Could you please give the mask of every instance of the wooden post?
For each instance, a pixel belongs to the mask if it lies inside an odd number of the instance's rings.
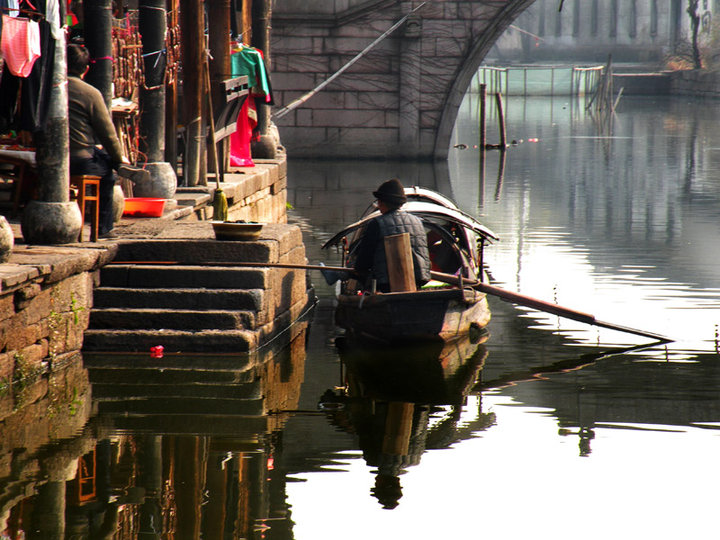
[[[480,149],[485,149],[486,145],[486,105],[487,89],[487,85],[483,83],[480,85],[479,106],[480,107],[479,114],[479,145]]]
[[[83,4],[84,20],[84,34],[85,44],[89,52],[91,61],[88,72],[84,80],[99,90],[104,99],[109,112],[111,108],[112,96],[112,4],[111,0],[86,0]]]
[[[163,161],[165,154],[165,84],[166,56],[163,52],[167,30],[166,5],[165,0],[139,0],[139,29],[142,36],[145,82],[140,89],[140,138],[142,149],[149,164]]]
[[[183,163],[183,169],[184,185],[193,186],[201,182],[200,177],[201,166],[200,161],[205,138],[202,131],[202,104],[204,80],[202,72],[205,59],[204,12],[201,0],[190,0],[183,3],[180,11],[181,17],[183,82],[184,123],[186,128],[186,145]]]
[[[177,109],[178,95],[177,66],[172,66],[176,74],[171,83],[167,85],[166,89],[165,112],[165,161],[169,163],[177,175],[178,162],[177,155],[177,141],[178,113]],[[179,0],[168,0],[169,18],[168,23],[171,29],[175,29],[178,24],[178,20]],[[179,62],[179,58],[174,59]]]
[[[507,145],[506,142],[506,133],[504,113],[502,98],[501,92],[495,93],[495,95],[498,112],[498,120],[500,135],[500,141],[499,146],[501,149],[505,149]]]
[[[409,232],[396,235],[386,236],[384,240],[384,244],[391,292],[404,292],[417,291],[416,287],[410,237]]]
[[[207,3],[209,21],[213,21],[208,30],[211,58],[209,65],[210,94],[212,99],[212,107],[209,107],[217,117],[217,112],[222,110],[225,103],[225,97],[221,82],[231,77],[230,42],[231,25],[229,20],[236,15],[233,11],[231,14],[231,0],[217,0]],[[216,178],[221,175],[222,170],[216,170],[214,159],[208,163],[212,166],[211,170],[216,173]],[[212,137],[208,143],[208,156],[213,157],[212,141]],[[224,152],[220,152],[219,167],[223,169]],[[214,152],[218,152],[216,144]]]

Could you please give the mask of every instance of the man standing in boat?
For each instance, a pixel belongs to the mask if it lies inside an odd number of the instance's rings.
[[[361,283],[370,284],[373,279],[376,283],[376,290],[382,292],[390,292],[390,283],[384,241],[385,236],[409,233],[412,251],[414,271],[416,284],[419,288],[430,280],[430,260],[425,230],[421,220],[416,216],[401,210],[402,205],[407,201],[403,186],[398,179],[393,178],[381,184],[373,194],[376,199],[376,206],[381,214],[368,223],[355,252],[353,267]]]

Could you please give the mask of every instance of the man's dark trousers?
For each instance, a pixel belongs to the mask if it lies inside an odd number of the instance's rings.
[[[102,235],[107,233],[114,228],[113,194],[115,179],[111,158],[108,153],[100,149],[95,149],[92,158],[71,158],[70,163],[70,175],[91,175],[100,176],[99,205],[99,234]]]

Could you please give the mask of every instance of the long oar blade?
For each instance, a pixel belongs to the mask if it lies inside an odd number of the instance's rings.
[[[514,303],[588,324],[637,335],[663,342],[673,341],[662,335],[602,321],[597,320],[593,315],[564,307],[559,305],[503,289],[484,283],[473,281],[465,281],[467,285],[486,293]],[[431,272],[433,279],[450,283],[459,283],[458,277],[446,274]]]

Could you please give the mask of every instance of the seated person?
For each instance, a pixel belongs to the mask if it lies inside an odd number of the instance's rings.
[[[376,289],[381,292],[390,292],[390,284],[384,245],[384,237],[404,233],[410,234],[416,285],[419,288],[430,280],[430,261],[425,230],[422,221],[416,216],[401,210],[402,205],[407,201],[402,184],[395,178],[383,183],[373,194],[377,200],[376,204],[381,214],[366,225],[364,233],[354,253],[354,268],[360,282],[368,286],[373,278],[376,282]]]
[[[89,54],[85,47],[71,43],[67,48],[68,94],[69,117],[70,166],[70,175],[94,175],[100,177],[99,204],[99,235],[103,237],[112,236],[111,232],[114,226],[113,199],[113,190],[115,182],[114,170],[135,182],[148,180],[150,176],[148,171],[129,165],[128,159],[124,156],[107,107],[101,93],[95,88],[82,80],[89,68]],[[102,149],[97,146],[98,141],[102,144]]]

